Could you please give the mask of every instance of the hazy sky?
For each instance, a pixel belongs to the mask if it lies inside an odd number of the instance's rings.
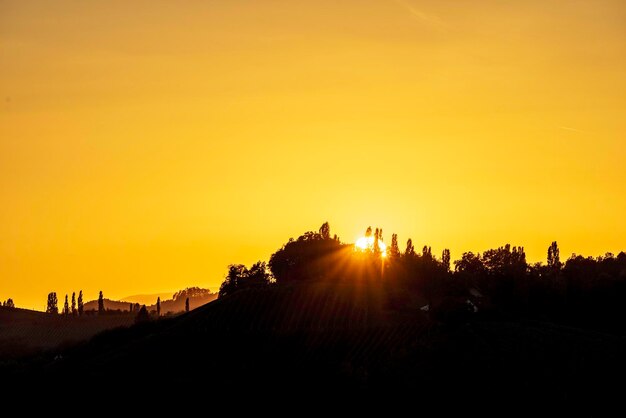
[[[417,248],[429,243],[437,254],[449,246],[454,260],[464,251],[480,251],[508,243],[525,246],[530,261],[543,260],[550,241],[558,240],[564,257],[574,252],[590,255],[626,250],[626,7],[625,1],[473,1],[349,0],[105,1],[0,1],[0,299],[14,298],[17,305],[43,309],[48,291],[66,293],[83,288],[87,299],[94,299],[101,288],[108,298],[173,290],[193,285],[218,289],[229,263],[264,261],[287,239],[328,221],[343,241],[354,241],[369,225],[382,227],[387,240],[396,231],[402,243],[412,236]]]

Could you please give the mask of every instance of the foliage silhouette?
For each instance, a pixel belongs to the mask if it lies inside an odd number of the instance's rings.
[[[83,315],[84,311],[83,293],[81,289],[78,296],[77,307],[78,315],[81,316]]]
[[[554,241],[548,249],[547,266],[551,269],[556,271],[560,270],[561,266],[560,257],[560,252],[556,241]]]
[[[103,314],[105,313],[104,300],[102,291],[99,291],[98,304],[98,312],[99,314]]]
[[[405,256],[410,257],[414,256],[415,254],[415,249],[413,244],[412,239],[409,238],[407,241],[405,253]]]
[[[219,291],[219,296],[222,297],[239,290],[251,288],[259,288],[267,286],[271,284],[271,276],[267,269],[266,263],[259,261],[251,266],[248,270],[243,264],[230,265],[228,268],[228,272],[225,280],[222,284]]]
[[[135,318],[135,323],[141,323],[146,322],[150,320],[150,315],[145,305],[142,305],[142,306],[139,310]]]
[[[388,251],[390,260],[397,260],[400,256],[400,250],[398,244],[398,239],[397,234],[393,233],[392,236],[391,243]]]
[[[58,300],[56,292],[52,292],[48,294],[47,303],[46,313],[53,314],[58,314]]]
[[[328,223],[324,223],[318,232],[306,232],[295,240],[291,238],[285,245],[271,256],[268,264],[273,277],[277,283],[327,278],[334,275],[331,266],[333,261],[337,261],[337,254],[350,246],[342,245],[337,237],[330,238],[330,228]]]
[[[76,296],[75,292],[72,293],[71,306],[71,312],[73,316],[77,316],[78,313],[76,303]]]
[[[62,312],[64,314],[62,315],[69,316],[70,312],[70,309],[68,300],[68,296],[66,293],[65,298],[65,300],[63,310]]]
[[[451,254],[449,249],[444,249],[442,253],[442,264],[445,270],[448,272],[450,271]]]

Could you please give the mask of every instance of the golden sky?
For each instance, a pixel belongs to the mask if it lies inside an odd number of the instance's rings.
[[[412,236],[417,248],[429,243],[437,254],[449,246],[454,260],[464,251],[481,251],[507,243],[525,246],[530,261],[544,260],[549,242],[558,240],[563,254],[597,255],[626,248],[626,1],[595,1],[301,0],[147,1],[56,1],[0,0],[0,299],[13,298],[18,306],[44,309],[48,291],[66,293],[83,288],[86,299],[94,299],[101,288],[108,298],[167,291],[195,285],[217,289],[230,263],[264,260],[285,241],[328,220],[343,241],[354,241],[369,225],[382,227],[387,241],[395,231],[402,242]]]

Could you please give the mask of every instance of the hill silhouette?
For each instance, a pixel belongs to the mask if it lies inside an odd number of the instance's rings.
[[[54,381],[67,388],[79,374],[97,394],[122,375],[141,376],[155,394],[188,396],[210,393],[233,398],[291,396],[319,399],[336,396],[363,396],[419,402],[420,406],[440,407],[453,403],[504,407],[560,405],[583,409],[606,404],[621,397],[622,385],[618,383],[626,370],[626,327],[623,321],[626,274],[626,253],[595,258],[574,256],[562,264],[556,241],[549,246],[547,264],[527,265],[523,248],[506,245],[480,254],[464,253],[453,265],[447,250],[437,259],[426,245],[419,254],[410,239],[404,252],[399,250],[396,236],[383,252],[381,230],[366,229],[369,245],[359,249],[331,237],[327,223],[318,230],[290,240],[271,256],[269,263],[259,262],[249,267],[239,264],[229,266],[217,300],[177,317],[152,320],[147,316],[133,327],[104,332],[85,344],[52,351],[37,358],[5,365],[2,370],[15,384]]]
[[[132,325],[135,317],[128,315],[116,315],[75,317],[67,318],[61,315],[52,315],[42,312],[16,308],[0,307],[0,362],[33,355],[61,347],[67,347],[90,338],[96,334],[108,329]]]
[[[495,318],[487,316],[472,316],[461,322],[448,323],[434,320],[417,306],[400,310],[390,308],[388,297],[373,285],[307,283],[246,290],[213,302],[183,316],[108,332],[93,339],[89,344],[63,351],[61,360],[50,358],[12,370],[14,376],[43,382],[52,377],[69,382],[79,373],[84,380],[105,385],[130,371],[148,381],[167,382],[164,392],[201,392],[221,393],[244,382],[258,393],[289,393],[346,394],[369,393],[377,395],[412,392],[425,404],[439,401],[444,397],[467,400],[488,398],[488,403],[524,402],[550,403],[571,402],[610,398],[617,388],[610,383],[625,370],[623,356],[626,343],[624,337],[527,318]]]
[[[170,299],[161,299],[161,310],[163,314],[172,313],[177,313],[185,311],[186,298],[189,297],[189,301],[190,309],[194,309],[212,301],[218,297],[217,293],[212,293],[209,289],[193,288],[187,288],[169,295]],[[131,303],[135,304],[140,302],[118,301],[103,298],[105,310],[118,311],[129,311]],[[85,310],[98,310],[98,300],[93,300],[85,303]],[[151,303],[145,305],[148,311],[156,311],[156,301],[159,296],[155,296]]]
[[[161,292],[163,293],[145,294],[140,294],[128,296],[120,299],[121,302],[132,303],[138,303],[141,305],[149,305],[153,304],[159,297],[162,301],[172,297],[173,292]]]
[[[104,298],[104,304],[106,311],[104,315],[97,315],[98,301],[92,301],[85,303],[85,316],[71,315],[53,315],[38,311],[0,306],[0,365],[5,361],[31,356],[43,352],[73,345],[82,342],[103,331],[134,324],[136,312],[140,307],[135,307],[133,312],[129,312],[129,302],[113,301]],[[186,308],[186,300],[188,296],[191,310],[203,305],[217,298],[217,294],[211,293],[208,289],[188,288],[177,292],[172,295],[172,299],[161,301],[162,315],[184,312]],[[147,312],[156,311],[156,303],[147,307]]]

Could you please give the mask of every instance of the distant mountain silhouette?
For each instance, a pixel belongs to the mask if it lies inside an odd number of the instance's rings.
[[[153,305],[158,297],[162,300],[166,300],[172,298],[173,292],[162,292],[164,293],[146,294],[141,294],[129,296],[120,299],[121,302],[131,303],[138,303],[141,305]]]
[[[118,310],[123,311],[129,311],[130,302],[125,302],[112,300],[105,298],[103,300],[105,309],[114,311]],[[85,303],[84,306],[85,311],[93,310],[97,311],[98,307],[98,300],[93,300]]]
[[[196,287],[186,289],[181,290],[171,295],[167,295],[172,299],[165,299],[161,298],[161,310],[162,314],[184,312],[185,310],[185,301],[189,295],[189,309],[195,309],[216,299],[217,299],[217,293],[213,293],[208,289],[204,289]],[[108,299],[104,298],[104,309],[114,311],[129,311],[131,302]],[[85,304],[85,311],[98,309],[98,300],[91,300]],[[145,304],[148,312],[156,310],[156,298],[159,297],[158,294],[150,304]]]
[[[163,315],[170,313],[177,313],[185,311],[185,306],[186,298],[189,297],[190,310],[192,310],[214,300],[218,297],[218,293],[212,293],[209,289],[195,288],[189,288],[177,292],[173,294],[168,294],[169,299],[165,299],[161,296],[161,311]],[[131,302],[127,301],[117,301],[104,298],[104,305],[106,310],[112,310],[129,311]],[[85,310],[98,310],[98,300],[93,300],[85,303]],[[158,293],[151,302],[145,305],[148,311],[156,311],[156,301],[159,296]]]

